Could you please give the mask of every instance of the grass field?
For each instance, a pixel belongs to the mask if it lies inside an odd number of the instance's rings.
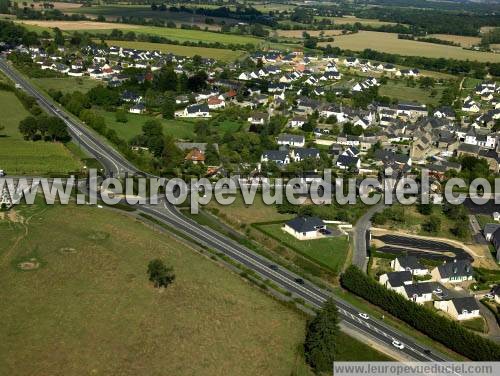
[[[190,56],[199,55],[206,58],[212,58],[224,61],[233,61],[242,57],[246,54],[244,51],[212,48],[196,47],[178,45],[130,41],[119,41],[109,40],[105,42],[110,46],[117,46],[127,48],[131,48],[147,50],[157,50],[166,53],[172,53],[178,55],[192,57]]]
[[[305,30],[276,30],[276,35],[279,37],[295,38],[299,38],[302,39],[303,37],[303,32],[307,32],[310,35],[316,37],[320,36],[321,32],[323,32],[324,37],[334,36],[342,35],[342,30],[323,30],[325,31],[317,30],[307,30],[303,29]]]
[[[97,80],[92,79],[88,77],[68,77],[56,78],[32,78],[31,80],[35,85],[44,90],[47,91],[51,89],[55,90],[59,90],[63,93],[71,92],[76,91],[86,92],[92,88],[102,84],[102,82]]]
[[[158,233],[123,214],[93,207],[49,206],[40,204],[33,206],[20,206],[8,213],[0,213],[0,236],[3,246],[0,252],[0,306],[0,335],[4,340],[0,342],[0,374],[16,375],[39,374],[62,375],[166,375],[283,375],[312,376],[299,353],[304,334],[305,318],[281,305],[236,275],[222,268],[166,235]],[[384,355],[344,334],[338,337],[338,360],[389,360]],[[174,267],[176,281],[162,293],[152,287],[146,276],[147,263],[154,258],[161,258]],[[20,264],[27,261],[39,267],[33,270],[21,270]]]
[[[18,375],[35,374],[68,375],[96,374],[133,375],[141,374],[210,375],[290,375],[297,367],[297,353],[304,334],[304,318],[277,303],[233,274],[221,268],[168,237],[157,233],[123,215],[88,207],[23,207],[9,214],[15,221],[0,221],[1,239],[11,239],[0,253],[1,318],[0,374]],[[174,266],[176,282],[162,293],[151,287],[146,275],[147,262],[158,256]],[[42,265],[38,270],[20,271],[17,264],[33,258]]]
[[[183,23],[190,24],[196,24],[205,26],[205,16],[184,12],[156,11],[152,11],[150,6],[140,5],[128,5],[122,4],[120,5],[103,5],[88,7],[83,7],[76,9],[69,9],[64,12],[67,13],[77,13],[84,14],[89,17],[96,17],[99,15],[103,15],[109,20],[115,20],[121,17],[140,17],[148,19],[159,19],[173,21],[179,24]],[[237,21],[229,18],[210,17],[219,22],[224,20],[226,24],[237,23]],[[178,5],[189,7],[199,7],[195,4],[191,4],[183,3]],[[204,4],[203,7],[211,7]]]
[[[289,247],[304,256],[315,261],[319,264],[331,270],[336,273],[340,272],[346,260],[349,244],[347,237],[344,236],[302,241],[296,239],[292,236],[282,230],[282,224],[277,224],[259,225],[258,228],[265,233],[280,240],[282,244]]]
[[[354,17],[355,16],[335,17],[315,16],[315,19],[321,20],[324,19],[332,20],[334,24],[341,25],[345,24],[349,24],[360,23],[364,25],[376,26],[389,25],[396,25],[396,22],[390,22],[382,21],[375,19],[366,19]]]
[[[276,206],[272,205],[267,205],[262,201],[262,197],[258,192],[255,199],[251,205],[245,205],[242,195],[238,194],[233,204],[226,206],[218,204],[214,199],[209,203],[208,208],[213,209],[217,209],[218,213],[223,215],[229,222],[236,225],[245,224],[259,223],[259,222],[288,220],[294,217],[290,214],[281,214],[277,212]]]
[[[42,175],[54,173],[65,173],[80,170],[81,164],[69,151],[63,144],[38,141],[39,142],[24,141],[18,130],[19,122],[29,114],[20,103],[13,93],[4,91],[0,91],[0,102],[2,110],[0,124],[6,127],[4,131],[0,132],[5,137],[0,137],[0,169],[4,169],[11,175]]]
[[[448,41],[454,42],[459,44],[463,47],[470,47],[474,45],[476,45],[480,43],[481,39],[480,37],[464,36],[459,35],[437,34],[431,34],[426,37],[428,37],[435,38]]]
[[[127,113],[127,123],[121,123],[116,121],[115,114],[114,112],[99,111],[99,114],[105,117],[107,127],[115,130],[118,134],[118,136],[128,141],[133,137],[142,133],[142,126],[147,120],[154,119],[160,120],[163,126],[164,132],[165,134],[169,134],[178,139],[186,138],[191,139],[194,135],[194,122],[178,120],[166,120],[159,117],[155,117],[147,115],[140,115]]]
[[[37,26],[43,28],[52,28],[57,27],[61,30],[66,31],[74,31],[87,30],[89,31],[115,29],[136,31],[141,29],[145,29],[145,26],[135,25],[131,25],[119,23],[96,22],[92,21],[63,21],[41,20],[18,20],[17,22],[21,23],[25,25]]]
[[[361,31],[354,34],[339,36],[336,37],[334,42],[324,42],[319,44],[330,44],[334,46],[355,51],[360,51],[369,48],[383,52],[397,54],[413,56],[421,56],[435,58],[450,58],[464,60],[474,60],[482,62],[500,62],[500,54],[465,50],[459,47],[449,46],[408,40],[398,39],[397,34],[389,33],[365,31]]]
[[[437,86],[434,88],[437,92],[437,96],[431,97],[430,94],[431,90],[426,90],[419,87],[418,86],[414,87],[408,87],[404,81],[399,81],[389,80],[387,84],[379,86],[379,94],[383,96],[387,96],[391,98],[396,99],[402,102],[416,102],[426,104],[430,104],[434,105],[438,104],[441,96],[444,89],[443,86]]]

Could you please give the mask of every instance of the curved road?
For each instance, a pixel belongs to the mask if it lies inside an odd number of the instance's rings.
[[[394,339],[406,344],[403,350],[398,350],[409,359],[427,361],[431,360],[438,361],[448,360],[445,356],[434,351],[430,354],[426,352],[426,348],[408,336],[378,320],[372,318],[365,320],[359,317],[359,310],[328,292],[307,281],[302,284],[296,281],[299,276],[281,267],[277,269],[270,267],[272,262],[258,254],[209,228],[202,226],[181,214],[176,207],[166,203],[164,199],[157,205],[139,205],[137,209],[176,229],[195,241],[226,255],[235,261],[254,271],[263,278],[271,280],[282,288],[303,299],[312,306],[320,308],[327,298],[333,298],[337,305],[344,323],[348,325],[359,333],[370,337],[385,347],[390,347]],[[142,173],[120,154],[81,123],[75,120],[62,109],[57,107],[10,66],[4,59],[0,58],[0,69],[11,79],[29,94],[36,98],[43,109],[52,115],[57,116],[65,121],[73,138],[92,155],[100,161],[111,175],[121,175],[125,173]],[[361,234],[363,228],[356,229]]]

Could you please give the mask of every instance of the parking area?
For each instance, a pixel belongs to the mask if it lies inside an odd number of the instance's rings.
[[[412,255],[418,258],[424,258],[432,260],[441,261],[450,260],[454,258],[461,259],[467,259],[471,261],[475,260],[464,250],[447,243],[441,241],[416,238],[412,237],[399,235],[384,234],[382,235],[375,235],[371,238],[378,241],[378,243],[383,245],[377,248],[378,253],[379,252],[395,255],[404,254]]]

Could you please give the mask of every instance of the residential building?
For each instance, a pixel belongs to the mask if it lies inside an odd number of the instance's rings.
[[[434,302],[434,307],[447,313],[454,319],[459,321],[472,319],[480,317],[480,311],[479,306],[477,302],[474,297],[468,296],[470,297],[464,297],[454,298],[449,300],[437,301]]]
[[[326,225],[320,218],[312,216],[305,216],[303,217],[297,217],[285,223],[283,230],[293,236],[299,240],[306,240],[315,239],[323,237],[326,230]]]
[[[431,274],[433,280],[443,283],[460,283],[465,281],[469,281],[473,280],[473,269],[469,260],[465,259],[457,260],[456,258],[451,262],[445,262],[441,265],[432,269]]]

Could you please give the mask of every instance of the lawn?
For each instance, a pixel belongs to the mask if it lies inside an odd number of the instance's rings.
[[[6,128],[2,133],[5,137],[0,137],[0,169],[5,169],[9,175],[34,175],[63,174],[80,170],[81,166],[80,162],[63,144],[39,141],[33,142],[24,140],[18,130],[19,122],[30,114],[24,108],[12,92],[0,91],[0,102],[2,110],[2,116],[0,124]]]
[[[360,31],[357,33],[335,37],[335,41],[320,43],[320,45],[330,44],[334,46],[355,51],[361,51],[368,48],[379,51],[388,53],[413,56],[419,56],[435,58],[450,58],[462,60],[474,60],[482,62],[500,62],[500,54],[484,52],[465,50],[460,47],[450,46],[402,39],[398,39],[397,34],[380,32],[364,31]]]
[[[485,333],[487,330],[486,324],[484,318],[480,317],[477,318],[463,321],[460,321],[460,324],[469,329],[476,332]]]
[[[389,80],[386,85],[381,85],[379,89],[379,94],[383,96],[387,96],[391,98],[396,99],[401,102],[415,102],[425,104],[437,105],[445,87],[437,85],[433,88],[428,90],[420,88],[417,83],[415,87],[411,87],[407,86],[405,81],[401,81]],[[433,97],[429,96],[432,89],[436,90],[437,94]]]
[[[87,206],[49,206],[39,203],[33,206],[20,206],[7,213],[0,213],[0,235],[4,246],[0,252],[0,321],[0,336],[4,339],[0,343],[0,374],[16,375],[39,374],[62,375],[138,375],[198,375],[311,375],[300,354],[300,346],[304,338],[305,318],[275,301],[234,274],[201,256],[167,235],[156,232],[124,214]],[[338,339],[338,360],[387,360],[386,356],[342,333]],[[153,288],[147,279],[146,271],[147,263],[154,258],[161,258],[174,268],[177,280],[163,292]],[[20,263],[30,262],[34,270],[22,270]]]
[[[338,274],[343,267],[347,256],[349,245],[348,239],[344,236],[302,241],[296,239],[292,236],[282,230],[282,223],[276,224],[262,224],[257,227],[261,231],[275,239],[279,239],[281,243],[309,259],[314,261],[320,265]]]
[[[192,57],[190,56],[199,55],[206,58],[212,58],[223,61],[233,61],[242,57],[246,54],[244,51],[225,49],[213,48],[197,47],[169,44],[155,43],[132,41],[125,41],[107,40],[106,43],[110,46],[114,46],[146,50],[157,50],[166,53],[172,53],[178,55]]]
[[[51,89],[60,91],[64,94],[69,92],[78,91],[85,93],[94,87],[95,87],[103,83],[100,81],[96,80],[86,77],[64,77],[60,78],[32,78],[30,81],[40,88],[46,91]]]
[[[142,125],[148,120],[154,119],[158,120],[162,123],[165,134],[171,135],[177,139],[192,139],[194,136],[194,122],[190,121],[176,120],[166,120],[161,118],[148,115],[140,115],[127,113],[127,123],[121,123],[116,121],[115,114],[114,112],[98,111],[100,115],[104,116],[108,127],[115,130],[121,138],[128,141],[133,137],[142,133]]]

